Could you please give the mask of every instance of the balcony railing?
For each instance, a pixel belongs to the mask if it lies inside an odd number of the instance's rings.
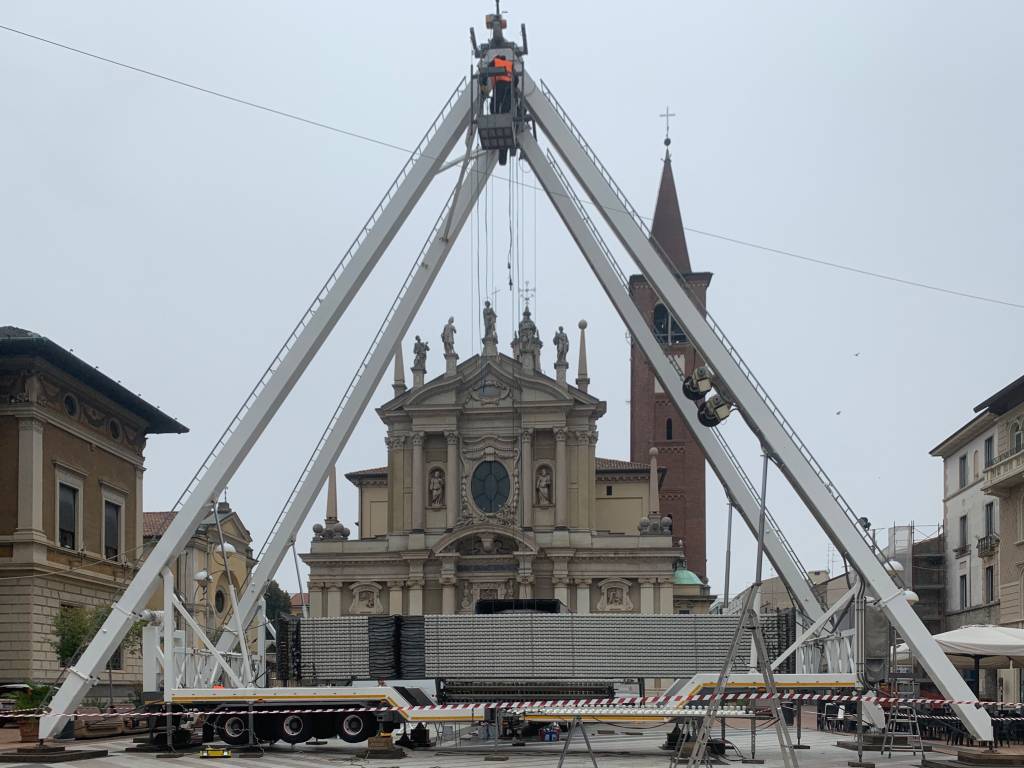
[[[953,550],[954,556],[958,558],[967,555],[970,550],[970,545],[965,543],[957,547]]]
[[[998,534],[994,533],[990,533],[980,538],[977,543],[977,551],[979,557],[985,558],[994,556],[997,552],[1000,539]]]
[[[1001,463],[1015,455],[1024,452],[1024,442],[1022,444],[1002,453],[992,457],[987,457],[985,463],[985,468],[988,469],[996,465]]]

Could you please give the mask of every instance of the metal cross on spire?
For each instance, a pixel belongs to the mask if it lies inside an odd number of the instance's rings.
[[[671,113],[669,106],[666,106],[666,111],[658,116],[665,118],[666,132],[664,142],[665,146],[669,146],[671,142],[670,133],[670,119],[676,115],[675,113]]]

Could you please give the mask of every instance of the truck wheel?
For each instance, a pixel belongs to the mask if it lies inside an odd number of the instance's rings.
[[[313,738],[312,718],[294,713],[281,715],[277,723],[276,736],[288,744],[298,744],[307,742]]]
[[[249,745],[249,736],[248,719],[247,715],[237,714],[229,714],[218,717],[217,730],[220,737],[227,745],[237,747]]]
[[[340,720],[338,728],[338,736],[344,741],[350,743],[358,743],[366,740],[370,737],[376,735],[378,731],[378,725],[376,717],[367,713],[360,714],[346,714]]]

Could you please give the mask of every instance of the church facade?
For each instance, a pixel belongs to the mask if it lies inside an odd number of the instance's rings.
[[[426,380],[427,344],[418,338],[413,350],[412,387],[406,387],[401,355],[396,355],[395,397],[376,410],[386,427],[386,466],[350,473],[345,477],[359,488],[358,539],[338,520],[334,482],[330,484],[327,518],[314,526],[310,551],[302,556],[309,567],[310,608],[312,616],[472,613],[477,600],[492,598],[557,598],[570,612],[703,613],[711,600],[706,586],[683,566],[681,549],[673,545],[672,520],[660,512],[659,484],[667,478],[655,447],[642,462],[598,458],[598,424],[607,404],[590,393],[586,365],[585,322],[579,322],[579,363],[574,387],[567,382],[569,338],[561,327],[554,337],[555,377],[547,376],[540,368],[540,334],[526,309],[507,355],[499,351],[493,309],[484,309],[483,352],[460,363],[454,349],[454,322],[450,318],[442,333],[445,372]]]

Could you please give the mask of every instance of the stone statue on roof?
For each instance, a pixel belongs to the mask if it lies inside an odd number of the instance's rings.
[[[427,342],[422,341],[420,336],[416,336],[413,351],[414,358],[413,369],[425,370],[426,356],[429,350],[429,346]]]
[[[492,307],[490,301],[485,301],[483,310],[484,332],[484,340],[489,340],[497,342],[496,325],[496,312]]]
[[[453,317],[449,317],[447,324],[443,328],[441,335],[441,339],[444,347],[444,355],[447,357],[455,354],[455,338],[456,330]]]
[[[567,355],[569,351],[569,339],[564,330],[563,326],[559,326],[552,343],[555,347],[557,358],[556,363],[566,363]]]

